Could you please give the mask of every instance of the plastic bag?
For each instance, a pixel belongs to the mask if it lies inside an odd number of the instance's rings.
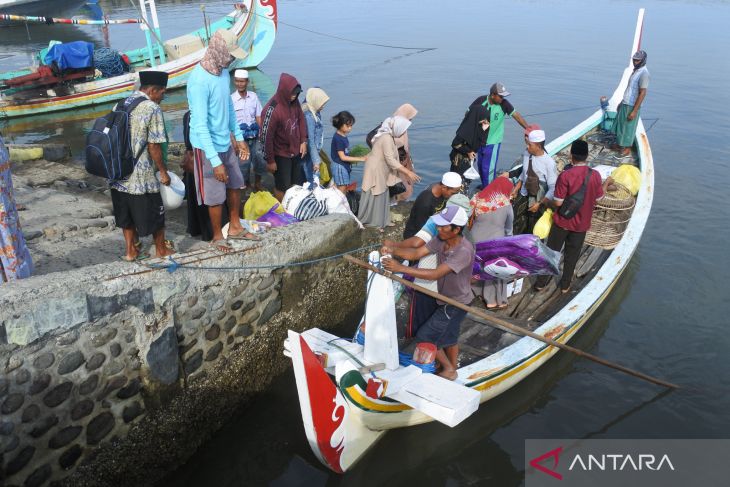
[[[630,164],[623,164],[614,170],[611,174],[611,178],[616,182],[626,187],[630,191],[633,196],[636,196],[639,190],[641,183],[641,174],[638,168]]]
[[[321,159],[319,167],[319,181],[321,185],[326,187],[330,182],[332,178],[330,168],[330,161],[324,150],[320,150],[320,159]]]
[[[273,207],[279,204],[278,200],[270,193],[266,191],[253,192],[244,206],[244,219],[249,220],[256,220],[261,216],[265,214]],[[283,213],[285,210],[279,206],[277,213]]]
[[[484,267],[497,264],[499,258],[504,259],[504,269],[489,268],[495,275],[497,270],[510,272],[516,276],[523,275],[526,271],[530,275],[559,275],[559,265],[561,253],[551,249],[536,236],[529,234],[522,234],[475,243],[476,254],[473,266],[473,277],[478,280],[485,281],[496,279],[493,275],[485,271]]]
[[[282,200],[281,204],[285,211],[290,214],[294,214],[302,201],[312,192],[308,189],[298,185],[292,185],[286,192]]]
[[[553,209],[547,209],[536,223],[533,230],[534,235],[541,239],[546,239],[550,231],[552,225],[552,221]]]
[[[293,223],[300,222],[295,217],[283,211],[278,203],[274,207],[270,208],[265,214],[256,219],[260,222],[270,223],[272,227],[279,227],[288,225]]]

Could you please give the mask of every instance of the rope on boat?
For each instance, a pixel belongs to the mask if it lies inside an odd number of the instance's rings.
[[[438,49],[435,47],[419,47],[399,46],[361,41],[313,30],[282,21],[281,19],[277,19],[277,24],[285,25],[295,29],[322,36],[356,44],[387,48],[393,49],[410,50],[421,52],[425,52]],[[270,19],[264,15],[253,12],[253,14],[260,17]],[[228,15],[221,12],[212,12],[210,13],[215,13],[219,15]]]

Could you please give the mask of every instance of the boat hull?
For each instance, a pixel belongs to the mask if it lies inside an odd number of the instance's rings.
[[[641,182],[631,218],[619,242],[588,283],[584,285],[570,301],[533,332],[562,343],[568,343],[587,323],[612,290],[629,264],[637,248],[650,213],[653,198],[654,180],[653,159],[643,121],[637,123],[635,146],[638,154]],[[480,404],[495,398],[525,380],[558,353],[558,349],[530,337],[522,337],[510,345],[494,353],[458,370],[458,382],[479,392]],[[343,381],[341,377],[338,381],[337,396],[342,395],[346,400],[348,421],[357,422],[358,427],[371,431],[380,432],[434,421],[434,418],[397,401],[386,397],[377,399],[369,396],[364,389],[365,385],[356,381]],[[596,128],[604,118],[603,110],[598,111],[546,146],[547,151],[553,155]],[[621,81],[609,101],[609,110],[614,112],[620,102],[632,71],[632,65],[624,70]],[[631,53],[639,48],[643,23],[643,8],[640,12]],[[356,457],[345,464],[339,463],[340,470],[346,470],[358,462]],[[303,367],[301,359],[292,354],[295,371]],[[315,397],[319,401],[328,401],[328,397],[319,397],[314,389],[305,398]],[[358,450],[366,451],[362,444]],[[298,380],[298,388],[302,387]]]
[[[120,76],[39,91],[30,91],[26,93],[0,97],[0,119],[27,116],[109,103],[130,96],[138,79],[138,73],[128,73]],[[276,33],[276,0],[252,0],[250,12],[241,15],[234,12],[228,15],[231,30],[239,37],[239,45],[250,54],[246,59],[239,61],[235,67],[252,68],[257,66],[265,59],[273,45]],[[167,72],[169,76],[168,85],[169,90],[185,87],[191,71],[201,59],[205,50],[201,49],[191,54],[155,67],[154,69]]]
[[[48,16],[56,16],[74,12],[86,3],[86,0],[55,0],[51,1],[43,0],[16,0],[12,1],[0,1],[0,13],[4,14],[33,16],[37,15]],[[0,26],[17,26],[24,27],[24,24],[19,24],[15,22],[6,22],[2,21]]]

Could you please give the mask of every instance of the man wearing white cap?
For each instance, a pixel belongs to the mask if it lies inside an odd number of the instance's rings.
[[[246,69],[236,69],[234,73],[234,83],[236,90],[231,94],[237,122],[249,147],[250,158],[241,165],[243,176],[246,181],[250,181],[250,170],[253,169],[257,182],[266,169],[263,159],[257,149],[258,136],[261,124],[261,118],[262,106],[256,93],[248,90],[249,74]]]
[[[391,248],[386,245],[382,249],[383,254],[415,261],[431,254],[436,254],[438,264],[435,269],[425,269],[409,267],[399,263],[391,258],[384,258],[382,262],[384,267],[391,272],[401,272],[420,279],[437,281],[438,292],[463,304],[469,305],[473,299],[470,283],[475,252],[475,248],[462,234],[468,220],[466,210],[457,206],[449,206],[433,217],[437,227],[437,238],[432,239],[422,248]],[[436,359],[441,368],[439,375],[450,380],[457,379],[458,345],[460,325],[466,314],[464,310],[425,295],[418,305],[423,322],[415,323],[417,342],[429,342],[435,344],[437,349]]]
[[[430,217],[442,209],[449,198],[460,190],[463,181],[460,175],[454,172],[447,172],[442,177],[441,182],[433,184],[421,192],[414,202],[404,229],[403,238],[407,239],[415,235],[423,226]]]
[[[477,153],[477,167],[481,177],[482,187],[486,187],[496,176],[499,153],[504,134],[504,117],[511,117],[525,129],[529,125],[521,115],[506,98],[511,94],[500,81],[491,85],[489,95],[481,96],[474,101],[471,106],[479,104],[487,108],[489,116],[488,133],[485,145],[480,148]]]
[[[511,193],[511,199],[515,198],[518,192],[528,198],[528,226],[527,231],[531,232],[535,224],[545,210],[546,206],[553,198],[554,190],[557,177],[557,164],[545,149],[545,132],[531,125],[525,132],[526,149],[523,156],[522,171],[518,181]]]

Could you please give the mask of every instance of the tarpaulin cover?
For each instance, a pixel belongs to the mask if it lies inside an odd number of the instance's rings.
[[[50,47],[44,59],[45,65],[50,65],[55,61],[59,69],[63,70],[70,69],[75,69],[88,68],[93,66],[93,57],[94,47],[92,43],[83,41],[75,41],[67,43],[57,44]]]
[[[519,271],[514,277],[520,277],[526,271],[531,275],[555,275],[559,274],[560,253],[549,248],[537,237],[531,234],[523,234],[475,243],[476,255],[473,267],[473,278],[480,280],[492,280],[496,278],[485,271],[484,266],[500,258],[507,259],[518,266]]]

